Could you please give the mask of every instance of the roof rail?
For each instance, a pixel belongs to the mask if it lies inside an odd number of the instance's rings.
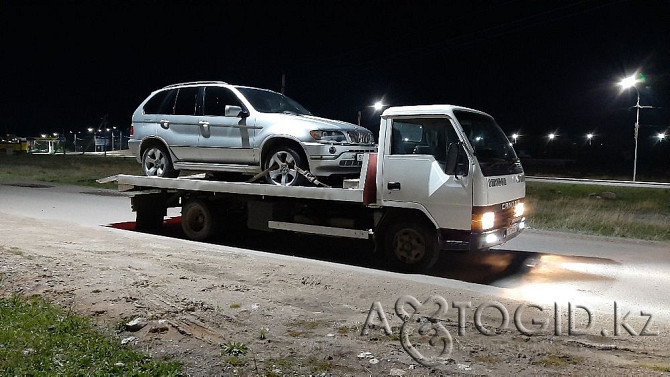
[[[192,82],[186,82],[173,84],[165,86],[164,89],[179,86],[185,85],[208,84],[227,84],[226,82],[220,81],[194,81]]]

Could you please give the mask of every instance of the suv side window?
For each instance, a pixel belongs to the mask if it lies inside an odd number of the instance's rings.
[[[156,93],[145,105],[143,109],[145,114],[172,114],[174,110],[174,105],[177,92],[176,88],[171,90],[167,90]]]
[[[225,109],[226,105],[238,106],[244,108],[242,103],[232,91],[223,87],[209,86],[205,87],[204,98],[204,115],[215,116],[225,116]]]
[[[187,87],[179,89],[175,106],[174,113],[176,115],[192,115],[196,114],[196,108],[197,100],[199,89],[198,87]]]

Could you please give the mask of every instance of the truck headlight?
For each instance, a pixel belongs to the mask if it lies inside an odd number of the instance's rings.
[[[523,216],[524,212],[524,203],[522,202],[518,203],[514,206],[514,215],[515,217],[519,217]]]
[[[330,130],[332,131],[324,130],[311,130],[310,135],[316,140],[322,142],[347,142],[347,139],[345,135],[342,131]]]
[[[490,229],[494,227],[495,216],[495,212],[486,212],[482,215],[481,222],[482,226],[482,230],[485,230]]]

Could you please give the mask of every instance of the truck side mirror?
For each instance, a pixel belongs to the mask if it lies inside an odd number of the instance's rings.
[[[226,105],[225,108],[225,116],[228,117],[238,117],[245,118],[249,116],[249,112],[245,110],[244,110],[239,106]]]
[[[455,143],[450,143],[447,152],[447,157],[445,171],[446,175],[457,175],[466,176],[468,172],[468,164],[464,163],[464,161],[467,161],[465,151],[461,142],[457,142]]]

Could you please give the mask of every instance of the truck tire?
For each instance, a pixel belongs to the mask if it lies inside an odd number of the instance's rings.
[[[384,236],[384,245],[385,255],[391,268],[407,272],[424,272],[433,266],[437,261],[439,257],[439,249],[436,231],[433,227],[420,220],[414,221],[410,219],[391,224],[386,230]]]
[[[174,178],[179,175],[179,171],[174,169],[170,156],[166,148],[160,144],[152,144],[144,152],[142,156],[142,168],[144,176],[153,176],[169,178]]]
[[[305,179],[303,175],[299,174],[295,168],[297,166],[304,170],[307,170],[301,157],[298,153],[288,146],[279,146],[268,153],[266,160],[263,165],[263,171],[274,166],[276,167],[268,172],[265,179],[268,183],[280,186],[298,186],[302,185]]]
[[[181,225],[183,231],[188,239],[198,241],[203,241],[208,239],[213,236],[215,231],[218,230],[218,220],[211,208],[207,204],[200,200],[188,200],[182,207]]]

